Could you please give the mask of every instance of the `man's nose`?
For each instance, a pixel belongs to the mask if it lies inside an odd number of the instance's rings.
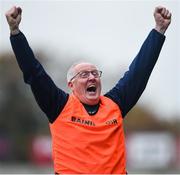
[[[88,79],[95,79],[95,76],[91,73],[93,72],[89,72],[89,76]]]

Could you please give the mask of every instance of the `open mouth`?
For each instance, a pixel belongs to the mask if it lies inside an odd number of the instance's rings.
[[[87,88],[87,92],[96,92],[96,88],[97,89],[95,85],[91,85]]]

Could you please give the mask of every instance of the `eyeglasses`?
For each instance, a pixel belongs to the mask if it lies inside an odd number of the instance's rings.
[[[69,80],[71,81],[78,76],[80,78],[84,79],[89,77],[91,73],[95,78],[97,78],[101,77],[102,73],[103,72],[98,70],[94,70],[92,71],[81,71],[79,72]]]

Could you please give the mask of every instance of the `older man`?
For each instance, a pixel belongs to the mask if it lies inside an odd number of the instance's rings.
[[[93,174],[126,174],[126,169],[125,146],[123,127],[123,119],[132,107],[134,106],[144,90],[150,75],[157,60],[165,39],[164,34],[171,21],[171,14],[165,7],[159,7],[155,8],[154,15],[156,26],[151,31],[142,46],[139,52],[131,64],[129,69],[113,88],[105,94],[101,96],[101,76],[102,72],[93,64],[86,62],[82,62],[71,66],[67,74],[68,87],[73,91],[70,95],[58,88],[47,74],[35,57],[24,35],[19,29],[22,11],[20,7],[14,6],[5,14],[10,28],[10,40],[19,65],[24,75],[24,81],[30,85],[37,102],[48,118],[52,137],[52,143],[54,166],[55,173],[60,174],[76,173]]]

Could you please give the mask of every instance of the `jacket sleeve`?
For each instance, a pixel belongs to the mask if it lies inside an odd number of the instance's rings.
[[[140,97],[144,90],[147,84],[149,78],[157,60],[159,56],[162,47],[165,40],[165,36],[153,29],[149,34],[148,36],[141,47],[139,52],[129,67],[129,69],[113,88],[108,92],[104,95],[110,98],[119,105],[120,108],[122,112],[123,118],[128,113],[130,109],[134,106]]]
[[[20,68],[23,73],[24,81],[31,86],[31,88],[37,102],[48,118],[51,123],[56,119],[58,115],[62,110],[66,103],[69,95],[62,90],[57,87],[56,86],[53,81],[46,72],[42,66],[39,62],[35,57],[32,50],[29,45],[26,38],[22,32],[18,33],[20,34],[10,36],[10,39],[13,50]]]

